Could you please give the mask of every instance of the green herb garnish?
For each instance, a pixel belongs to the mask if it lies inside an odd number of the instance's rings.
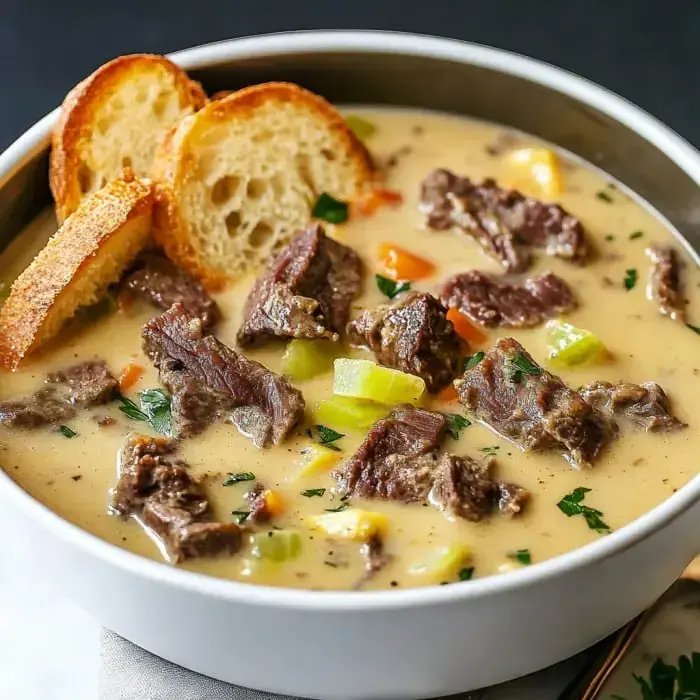
[[[464,416],[459,414],[447,413],[443,413],[443,415],[447,421],[447,432],[450,437],[455,440],[459,439],[460,431],[471,425],[471,421]]]
[[[252,481],[256,478],[254,473],[250,472],[239,472],[237,473],[229,473],[223,483],[223,486],[228,486],[236,484],[241,482]]]
[[[376,273],[375,278],[378,289],[386,296],[390,299],[394,298],[399,294],[403,292],[411,290],[411,281],[395,281]]]
[[[330,195],[324,192],[318,198],[312,209],[312,215],[314,218],[321,219],[330,223],[337,224],[345,222],[348,218],[348,206],[347,202],[337,200]]]
[[[301,492],[301,495],[307,497],[321,497],[325,494],[326,488],[318,488],[316,489],[308,489]]]
[[[509,379],[514,383],[520,383],[524,376],[540,376],[544,370],[522,353],[518,352],[509,362]]]
[[[615,240],[615,236],[613,234],[609,234],[605,236],[605,240],[609,242],[611,242]]]
[[[65,437],[70,439],[77,436],[77,432],[76,432],[69,427],[65,425],[60,425],[57,430]]]
[[[641,691],[641,700],[700,700],[700,653],[694,651],[690,657],[683,655],[679,657],[677,666],[665,663],[661,658],[657,658],[650,669],[648,679],[638,675],[632,674]],[[615,694],[610,697],[614,700],[628,700],[622,696]]]
[[[122,404],[119,408],[120,411],[133,420],[147,422],[149,417],[137,407],[135,403],[123,395],[119,395],[117,398]]]
[[[582,504],[586,494],[592,490],[584,487],[578,487],[559,501],[557,506],[568,518],[578,514],[583,516],[589,528],[601,534],[606,534],[611,532],[611,528],[602,520],[603,513],[601,511],[594,509]]]
[[[634,288],[637,282],[638,278],[638,271],[634,268],[630,268],[626,270],[626,274],[623,282],[625,289],[629,291]]]
[[[520,549],[513,552],[507,554],[508,557],[515,560],[524,565],[530,565],[532,562],[532,558],[529,549]]]
[[[492,446],[488,446],[481,448],[479,450],[489,456],[495,457],[497,454],[498,450],[500,450],[500,446],[498,445],[494,445]]]
[[[345,435],[323,425],[318,425],[314,426],[318,433],[318,442],[322,445],[334,451],[341,451],[340,447],[334,444],[333,443],[345,436]]]
[[[697,334],[699,334],[700,336],[700,327],[692,325],[693,324],[687,323],[684,325]]]
[[[369,138],[376,132],[376,125],[359,116],[351,114],[346,117],[346,122],[349,127],[359,139],[364,140]]]
[[[596,192],[596,198],[607,203],[612,203],[615,201],[614,200],[611,195],[607,192],[603,190]]]
[[[131,400],[121,395],[117,397],[121,404],[119,410],[133,420],[149,423],[155,431],[168,436],[172,436],[171,400],[169,395],[161,389],[145,390],[139,394],[141,406],[140,408]]]
[[[234,518],[239,525],[247,521],[251,514],[250,511],[238,510],[233,510],[232,514]]]
[[[334,508],[325,509],[326,512],[334,513],[341,512],[348,508],[350,504],[346,501]]]
[[[463,371],[471,369],[477,365],[484,359],[485,355],[484,351],[479,351],[464,360]]]
[[[461,569],[458,573],[458,577],[460,581],[468,581],[472,579],[474,571],[474,567],[469,567]]]
[[[633,240],[641,238],[644,234],[644,232],[640,230],[637,230],[629,234],[629,240]]]

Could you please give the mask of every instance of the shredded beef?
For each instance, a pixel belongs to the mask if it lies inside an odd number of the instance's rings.
[[[610,414],[623,416],[648,431],[655,432],[670,432],[686,427],[686,424],[671,415],[669,399],[661,386],[653,382],[649,382],[639,385],[626,382],[616,384],[600,381],[584,387],[580,392],[584,399],[595,408]]]
[[[348,338],[351,345],[371,350],[380,364],[424,378],[429,392],[438,391],[450,383],[458,373],[465,348],[450,322],[446,318],[446,310],[438,300],[429,294],[418,292],[412,292],[401,297],[392,305],[364,311],[356,320],[347,325]]]
[[[173,422],[176,435],[183,437],[199,432],[214,420],[229,418],[243,434],[251,438],[257,446],[264,447],[281,442],[302,418],[305,405],[301,393],[283,377],[275,374],[259,363],[248,359],[222,343],[213,336],[203,334],[201,320],[189,314],[181,304],[175,304],[171,309],[145,324],[142,330],[144,351],[159,370],[161,382],[171,394]]]
[[[123,283],[124,288],[130,293],[146,300],[162,310],[166,310],[179,301],[189,313],[200,318],[205,328],[212,328],[220,319],[220,312],[217,304],[208,294],[200,282],[189,275],[164,256],[150,254],[141,259],[142,266],[126,277]]]
[[[461,402],[473,416],[525,451],[544,450],[560,450],[574,467],[586,466],[593,462],[607,443],[617,434],[616,426],[603,414],[588,403],[576,392],[570,389],[558,378],[540,367],[517,341],[511,338],[503,338],[495,345],[477,365],[466,370],[463,377],[454,382]],[[518,367],[530,368],[526,372]]]
[[[548,319],[572,310],[576,305],[572,291],[564,280],[552,273],[545,273],[536,277],[527,279],[521,284],[498,280],[479,271],[474,270],[456,275],[448,280],[442,288],[441,297],[444,306],[456,308],[475,322],[488,327],[502,327],[525,328],[539,325]]]
[[[64,370],[48,374],[45,379],[47,386],[29,396],[0,402],[0,423],[9,427],[34,428],[47,425],[55,425],[73,418],[80,408],[104,404],[115,398],[118,390],[118,383],[102,360],[91,360],[70,367]]]
[[[244,347],[272,338],[338,339],[338,334],[347,321],[351,303],[361,289],[362,267],[360,259],[353,250],[327,237],[319,224],[313,224],[305,230],[297,234],[271,263],[267,271],[255,284],[245,304],[243,323],[238,333],[238,343]]]
[[[486,179],[479,185],[448,170],[438,169],[429,174],[423,181],[421,188],[421,208],[427,217],[427,225],[436,230],[443,230],[456,227],[476,239],[483,249],[509,272],[521,272],[529,267],[531,260],[530,247],[544,248],[547,254],[581,264],[587,257],[587,246],[584,230],[580,221],[558,205],[545,203],[512,190],[502,188],[492,179]]]
[[[405,503],[428,502],[443,510],[471,521],[478,521],[500,506],[503,512],[515,514],[528,498],[525,490],[510,484],[502,484],[493,479],[490,472],[491,464],[482,465],[467,457],[459,457],[443,452],[439,447],[446,430],[446,419],[440,414],[408,406],[400,406],[390,416],[376,423],[354,455],[332,475],[349,495],[370,499],[392,500]],[[517,488],[520,492],[516,499],[514,494]]]
[[[685,300],[681,294],[680,265],[677,253],[671,246],[654,245],[647,248],[646,252],[652,262],[652,267],[648,289],[648,296],[658,304],[660,313],[668,316],[672,319],[683,321],[685,317]]]
[[[241,530],[235,523],[218,523],[213,520],[209,502],[199,486],[192,480],[179,460],[176,466],[172,460],[178,446],[175,441],[141,435],[133,435],[128,438],[119,455],[119,479],[113,491],[112,511],[124,518],[135,517],[159,537],[171,559],[176,562],[195,557],[237,553],[241,543]]]

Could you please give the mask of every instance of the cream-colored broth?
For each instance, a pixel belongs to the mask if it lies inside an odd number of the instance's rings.
[[[691,425],[685,432],[658,436],[624,428],[620,437],[591,470],[577,473],[559,455],[525,454],[480,425],[470,425],[457,442],[448,440],[449,451],[479,457],[481,447],[498,445],[497,474],[530,489],[534,496],[526,514],[515,519],[495,516],[479,524],[451,520],[431,507],[354,500],[353,505],[385,513],[391,518],[385,548],[394,556],[388,566],[364,584],[365,589],[422,585],[434,582],[408,572],[410,565],[432,547],[457,542],[469,545],[476,576],[495,574],[514,549],[529,549],[535,563],[599,538],[581,517],[565,518],[555,504],[576,486],[589,487],[586,503],[602,511],[611,528],[619,528],[659,503],[695,475],[700,436],[691,412],[700,388],[700,338],[685,326],[662,317],[644,292],[649,264],[643,250],[651,242],[671,239],[663,223],[617,188],[610,188],[598,172],[572,162],[562,162],[564,185],[560,203],[581,218],[598,253],[594,263],[581,268],[539,254],[534,272],[550,269],[568,280],[582,303],[566,319],[597,334],[615,358],[607,363],[558,373],[573,387],[595,380],[659,381],[670,395],[676,415]],[[503,129],[465,119],[417,112],[370,109],[362,112],[378,126],[368,145],[379,162],[408,145],[390,172],[386,186],[404,194],[404,204],[329,230],[334,237],[356,249],[365,262],[369,276],[355,310],[385,302],[371,279],[377,268],[377,246],[391,240],[437,264],[435,277],[415,284],[414,288],[436,292],[447,275],[472,268],[501,272],[497,264],[483,255],[476,243],[460,233],[425,231],[417,205],[420,180],[434,167],[447,167],[476,179],[491,176],[503,183],[513,182],[507,148],[500,156],[489,155],[486,146],[503,142]],[[300,452],[311,441],[303,431],[279,447],[259,451],[231,425],[218,425],[181,444],[193,474],[202,477],[218,518],[229,521],[231,511],[244,507],[245,483],[227,487],[221,485],[227,472],[250,471],[282,495],[287,509],[274,525],[299,529],[303,536],[302,555],[286,564],[265,568],[250,567],[247,552],[232,557],[188,562],[183,567],[221,577],[303,588],[353,588],[363,575],[358,545],[334,542],[305,527],[305,518],[338,504],[330,476],[298,479]],[[161,561],[163,555],[135,521],[123,522],[107,513],[109,490],[116,480],[116,455],[127,431],[149,429],[126,418],[114,405],[82,414],[69,424],[79,435],[71,440],[48,430],[16,432],[0,427],[0,463],[13,479],[63,517],[110,542]],[[143,379],[132,391],[157,386],[157,375],[140,350],[140,324],[154,313],[150,307],[136,306],[128,315],[114,314],[65,335],[19,372],[0,376],[0,398],[24,395],[38,389],[46,372],[91,357],[104,357],[115,372],[133,360],[147,368]],[[9,279],[19,273],[55,224],[46,216],[7,250],[0,262],[0,278]],[[216,334],[231,346],[240,322],[242,301],[253,283],[251,275],[217,297],[225,317]],[[700,324],[700,274],[689,259],[683,272],[691,316]],[[309,407],[331,394],[331,373],[298,384]],[[544,330],[538,329],[511,332],[539,361],[546,360]],[[247,354],[280,372],[283,345],[274,344]],[[339,459],[349,456],[364,436],[359,433],[341,438]],[[621,283],[628,268],[638,268],[641,280],[628,292]],[[100,429],[94,417],[109,414],[117,424]],[[324,497],[301,497],[301,490],[326,487]],[[460,412],[460,405],[432,403],[439,410]],[[609,193],[612,203],[595,196],[601,189]],[[630,240],[632,231],[644,231],[641,238]],[[533,142],[520,136],[519,147]],[[358,351],[348,351],[349,356],[368,356]],[[489,344],[500,334],[492,331]]]

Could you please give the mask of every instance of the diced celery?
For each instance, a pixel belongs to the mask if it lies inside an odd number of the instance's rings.
[[[301,537],[298,532],[291,530],[271,530],[266,532],[261,532],[253,534],[251,538],[252,544],[252,548],[251,552],[252,556],[258,559],[265,559],[280,562],[295,558],[301,553]]]
[[[338,512],[328,512],[321,515],[310,517],[309,522],[312,528],[321,530],[332,537],[361,541],[367,541],[377,535],[386,531],[389,523],[388,517],[381,513],[367,511],[355,508],[349,508]]]
[[[359,139],[364,140],[372,136],[376,130],[376,126],[371,122],[357,115],[350,114],[346,118],[346,123]]]
[[[552,320],[546,323],[546,334],[549,353],[549,360],[553,363],[568,367],[594,362],[604,356],[606,349],[601,340],[588,330],[577,328],[567,322]]]
[[[391,405],[407,402],[417,404],[425,391],[425,383],[422,378],[378,365],[371,361],[358,359],[339,358],[334,361],[334,394],[344,396],[368,400]]]
[[[303,450],[297,463],[299,466],[296,476],[297,479],[310,477],[329,472],[331,468],[335,466],[340,459],[342,454],[329,448],[319,444],[311,444]]]
[[[314,411],[314,418],[316,423],[346,430],[362,430],[370,427],[376,422],[387,415],[389,409],[385,405],[353,398],[337,397],[333,399],[319,401],[316,405]]]
[[[311,378],[326,371],[330,370],[333,360],[337,357],[339,348],[337,344],[327,340],[311,340],[293,339],[288,344],[282,359],[282,371],[293,379],[302,380]]]
[[[465,544],[453,543],[432,549],[426,552],[424,556],[410,565],[408,571],[412,575],[424,577],[437,582],[455,580],[459,572],[471,556],[471,550]]]

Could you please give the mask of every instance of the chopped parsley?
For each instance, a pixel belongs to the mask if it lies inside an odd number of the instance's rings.
[[[312,215],[314,218],[321,219],[330,223],[337,224],[345,222],[348,218],[348,203],[337,200],[330,195],[324,192],[318,198],[312,209]]]
[[[494,445],[492,446],[488,446],[481,448],[479,450],[489,456],[495,457],[497,454],[498,450],[500,450],[500,446],[498,445]]]
[[[392,299],[402,292],[409,291],[411,288],[411,281],[395,281],[376,273],[375,278],[378,289],[386,296],[390,299]]]
[[[468,581],[472,579],[474,571],[474,567],[467,567],[461,569],[458,573],[458,579],[461,581]]]
[[[120,394],[117,398],[122,404],[119,408],[120,411],[133,420],[147,422],[149,417],[142,411],[138,407],[134,402]]]
[[[347,501],[343,501],[338,507],[325,509],[326,512],[335,513],[341,512],[345,510],[349,507],[349,503]]]
[[[57,430],[65,437],[70,439],[77,436],[77,432],[76,432],[69,427],[65,425],[60,425]]]
[[[589,528],[601,534],[606,534],[611,532],[611,528],[602,520],[603,513],[601,511],[594,509],[582,504],[586,494],[592,490],[585,487],[578,487],[561,499],[556,506],[568,517],[579,515],[583,516]]]
[[[677,666],[665,663],[661,658],[657,658],[650,668],[648,679],[633,673],[634,679],[641,691],[641,700],[696,700],[700,698],[700,653],[694,651],[690,657],[683,655],[679,657]],[[624,697],[616,694],[610,697],[614,700],[628,700]]]
[[[359,139],[364,140],[372,136],[376,130],[375,124],[357,115],[351,114],[346,117],[346,122],[349,127]]]
[[[529,565],[532,563],[532,559],[531,554],[529,549],[519,549],[515,551],[507,554],[509,558],[517,561],[521,564],[525,565]]]
[[[345,435],[325,426],[320,424],[315,426],[316,430],[318,433],[318,442],[322,445],[334,451],[341,451],[339,446],[332,444],[343,437]]]
[[[161,389],[144,390],[139,395],[141,405],[140,408],[131,400],[121,395],[117,396],[121,404],[119,410],[133,420],[147,422],[155,431],[168,436],[172,436],[171,400],[169,395]]]
[[[485,355],[484,351],[479,351],[470,356],[464,360],[463,371],[471,369],[477,365],[484,359]]]
[[[520,383],[524,376],[540,376],[544,370],[536,364],[520,351],[509,361],[509,379],[514,383]]]
[[[240,472],[236,473],[229,473],[223,483],[223,486],[230,486],[241,482],[252,481],[256,479],[255,474],[251,472]]]
[[[447,433],[452,439],[457,440],[459,437],[461,431],[471,425],[471,421],[464,416],[459,414],[443,413],[443,414],[447,421]]]
[[[634,268],[630,268],[625,271],[625,277],[623,282],[625,289],[629,291],[635,287],[637,283],[638,279],[638,270]]]
[[[635,240],[640,238],[644,236],[644,232],[640,230],[637,230],[629,234],[629,240]]]
[[[684,324],[691,330],[697,334],[699,334],[700,336],[700,328],[699,326],[695,326],[689,323]]]
[[[325,494],[326,488],[318,488],[316,489],[308,489],[301,492],[301,495],[307,497],[321,497]]]
[[[596,198],[607,203],[613,203],[614,201],[613,197],[607,192],[603,190],[599,190],[601,191],[596,192]]]
[[[613,234],[609,234],[605,236],[605,240],[609,242],[611,242],[615,240],[615,236]]]
[[[250,511],[240,510],[233,510],[232,514],[238,525],[245,523],[251,515]]]

